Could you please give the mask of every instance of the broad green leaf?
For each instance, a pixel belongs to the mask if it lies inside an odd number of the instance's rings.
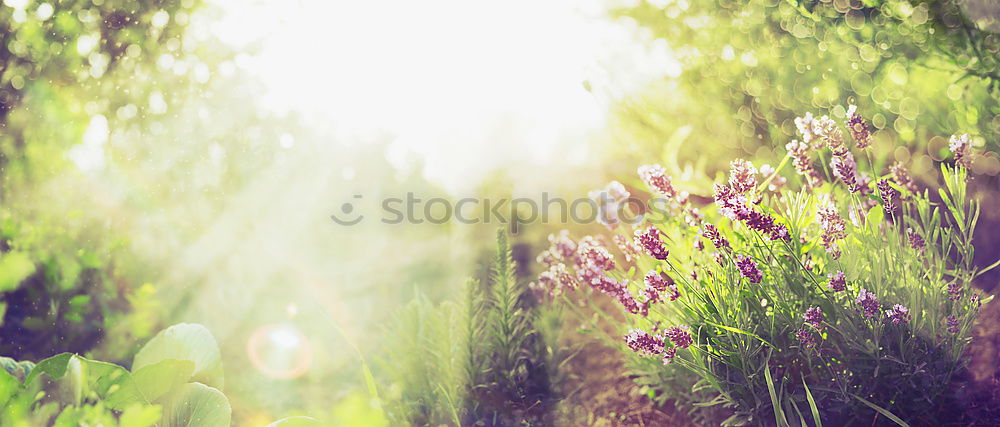
[[[164,398],[163,403],[163,415],[160,425],[162,427],[228,427],[231,423],[231,407],[225,395],[219,390],[200,383],[194,382],[182,386]]]
[[[314,418],[302,416],[295,416],[281,419],[266,426],[267,427],[307,427],[320,426],[321,424],[316,420]]]
[[[35,271],[35,265],[27,254],[16,251],[12,251],[5,254],[0,255],[0,292],[7,292],[17,289],[21,282]]]
[[[62,380],[63,386],[68,387],[77,402],[85,395],[92,392],[104,399],[109,408],[120,410],[133,403],[148,403],[139,392],[129,372],[120,366],[109,363],[89,360],[69,353],[62,353],[39,362],[25,380],[24,384],[29,384],[44,374],[54,381]]]
[[[193,375],[194,381],[201,382],[207,385],[221,389],[224,385],[224,376],[219,346],[210,332],[203,325],[182,323],[170,327],[162,331],[149,341],[136,355],[133,363],[132,370],[137,372],[141,368],[167,359],[188,360],[194,362],[195,368]]]
[[[20,381],[14,376],[7,372],[7,370],[0,370],[0,408],[3,408],[6,404],[17,392],[20,388]]]
[[[44,373],[54,380],[59,380],[65,375],[68,363],[74,355],[71,353],[62,353],[43,360],[38,363],[31,371],[24,381],[25,384],[29,384],[37,377]]]
[[[135,371],[132,375],[138,389],[147,400],[152,402],[179,386],[186,383],[190,380],[195,368],[195,363],[189,360],[165,359],[156,363],[145,366]]]
[[[119,427],[153,427],[161,420],[162,407],[158,405],[141,405],[138,404],[127,407],[122,413],[119,419]]]

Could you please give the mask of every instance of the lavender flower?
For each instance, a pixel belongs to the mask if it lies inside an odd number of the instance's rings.
[[[957,318],[953,315],[949,315],[946,319],[947,330],[949,333],[956,334],[959,332],[959,322]]]
[[[852,154],[846,151],[844,155],[832,157],[830,165],[834,176],[843,182],[850,192],[858,192],[862,187],[859,183],[859,173],[857,169],[857,164]]]
[[[643,230],[636,230],[634,236],[635,241],[638,246],[643,248],[647,254],[659,260],[665,260],[669,253],[665,246],[661,240],[661,232],[653,226],[649,226]]]
[[[677,349],[672,347],[665,349],[662,355],[662,361],[665,366],[671,364],[676,356]]]
[[[923,238],[911,228],[907,228],[908,239],[910,244],[911,248],[918,251],[918,252],[923,253],[925,246],[925,242]]]
[[[804,117],[793,119],[798,131],[802,137],[804,143],[808,144],[818,139],[819,123],[814,119],[812,114],[807,112]]]
[[[743,221],[748,227],[768,236],[772,240],[783,240],[788,241],[790,237],[786,226],[776,224],[773,217],[753,210],[749,207],[747,198],[734,187],[715,184],[715,197],[716,205],[720,207],[719,212],[725,216],[735,221]]]
[[[614,258],[601,242],[592,236],[585,236],[578,244],[576,253],[577,269],[589,269],[599,271],[609,271],[615,268]]]
[[[909,322],[910,318],[910,315],[907,307],[896,303],[893,307],[885,312],[886,316],[891,320],[893,324],[900,324]]]
[[[837,241],[846,238],[846,223],[834,206],[828,205],[818,210],[818,218],[821,230],[821,243],[832,258],[837,259],[841,253]]]
[[[826,116],[823,116],[816,120],[814,125],[814,129],[819,139],[825,143],[831,150],[835,157],[842,157],[850,153],[844,141],[841,129],[837,126],[835,121]]]
[[[642,250],[626,237],[616,234],[611,238],[618,247],[624,256],[626,263],[630,263],[638,259],[641,251]]]
[[[812,348],[816,346],[816,339],[814,333],[810,330],[806,328],[801,328],[795,331],[795,337],[799,340],[802,347],[805,348]]]
[[[858,296],[856,299],[856,303],[860,305],[864,313],[865,317],[872,317],[877,314],[881,306],[881,304],[877,301],[877,297],[863,288],[859,292]]]
[[[835,273],[828,274],[829,282],[827,288],[835,292],[838,292],[846,290],[846,281],[845,274],[841,271],[837,271],[836,275]]]
[[[577,243],[570,238],[568,230],[561,230],[558,235],[552,234],[548,235],[548,239],[555,253],[563,260],[570,260],[577,248]]]
[[[656,299],[658,302],[660,294],[664,293],[668,293],[668,297],[670,301],[675,301],[680,295],[675,282],[657,271],[649,271],[644,279],[647,294],[656,294]]]
[[[652,335],[640,329],[631,329],[624,337],[626,344],[631,350],[644,356],[648,356],[663,353],[665,346],[665,339],[659,335]]]
[[[645,317],[648,315],[649,305],[655,302],[649,302],[646,304],[641,304],[633,297],[631,293],[625,291],[623,286],[623,291],[618,293],[616,297],[618,301],[626,311],[632,314],[637,314]]]
[[[807,309],[804,316],[805,323],[815,328],[820,328],[822,324],[823,319],[823,315],[822,311],[820,307],[812,307]]]
[[[753,191],[757,185],[757,177],[756,179],[757,170],[751,162],[740,159],[731,162],[731,169],[729,181],[730,186],[736,191],[740,193],[747,193]]]
[[[674,326],[665,331],[665,335],[673,342],[676,347],[683,349],[687,348],[694,342],[688,330],[688,326]]]
[[[905,167],[899,162],[895,162],[890,168],[890,172],[893,178],[893,181],[899,186],[905,189],[911,193],[916,193],[917,188]]]
[[[736,254],[736,263],[740,270],[741,274],[753,283],[760,283],[763,276],[756,263],[752,258],[740,254]]]
[[[552,266],[548,270],[541,273],[538,278],[539,286],[551,296],[558,296],[566,289],[576,289],[578,286],[578,282],[567,270],[564,264],[560,263]]]
[[[871,134],[866,122],[857,112],[857,106],[853,105],[849,105],[847,112],[847,127],[857,145],[857,149],[863,149],[869,146],[871,142]]]
[[[751,209],[747,206],[748,200],[746,196],[735,190],[733,187],[716,183],[714,186],[714,193],[715,202],[719,209],[720,214],[734,221],[738,221],[749,216]]]
[[[881,197],[883,201],[883,207],[886,214],[891,215],[896,210],[896,206],[894,203],[893,198],[897,196],[899,192],[890,186],[888,180],[880,180],[877,185]]]
[[[721,235],[717,228],[711,224],[705,224],[701,230],[701,235],[704,237],[709,239],[717,249],[729,249],[730,245],[728,241],[725,237]]]
[[[698,239],[695,239],[693,243],[693,247],[696,251],[700,251],[704,250],[704,242]]]
[[[947,285],[947,293],[949,296],[949,300],[956,301],[960,299],[963,292],[962,286],[957,282],[952,282]]]
[[[806,184],[811,187],[816,185],[820,179],[818,174],[813,167],[809,155],[809,145],[805,143],[794,140],[784,146],[791,155],[796,172],[806,178]]]
[[[651,165],[645,165],[638,168],[637,172],[640,177],[653,192],[662,196],[669,198],[675,197],[676,192],[672,185],[670,177],[666,173],[665,169],[660,164],[653,164]]]
[[[972,148],[970,138],[968,134],[964,134],[960,135],[951,135],[949,142],[949,147],[955,156],[955,162],[957,166],[968,168],[972,167]]]

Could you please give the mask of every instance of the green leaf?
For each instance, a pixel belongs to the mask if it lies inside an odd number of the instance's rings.
[[[803,377],[802,381],[806,395],[810,408],[816,427],[822,427],[822,423],[817,406],[809,388]]]
[[[109,363],[89,360],[69,353],[62,353],[39,362],[25,379],[24,384],[28,385],[43,374],[48,376],[54,381],[63,380],[73,394],[78,403],[83,396],[92,392],[105,399],[108,406],[113,409],[120,410],[133,403],[148,403],[139,392],[129,372],[120,366]]]
[[[21,383],[18,378],[4,370],[0,370],[0,408],[4,408],[9,400],[15,395],[20,388]]]
[[[706,320],[706,324],[707,323],[725,330],[732,332],[749,336],[755,338],[765,344],[773,348],[774,346],[770,343],[757,335],[750,332],[744,331],[740,329],[712,322]]]
[[[776,423],[779,426],[783,426],[788,424],[781,407],[776,393],[769,366],[770,352],[764,364],[764,372],[770,398],[775,417]]]
[[[909,424],[904,421],[889,411],[855,394],[850,394],[864,404],[868,406],[881,414],[885,416],[897,424],[904,427],[909,427]]]
[[[195,382],[186,384],[165,397],[163,404],[163,417],[160,423],[161,427],[228,427],[231,423],[231,407],[225,395],[220,390]]]
[[[193,380],[213,387],[222,388],[224,384],[224,375],[219,347],[213,336],[204,326],[197,324],[186,324],[182,323],[170,327],[162,331],[149,341],[136,355],[131,369],[137,373],[139,369],[166,359],[187,360],[195,363]]]
[[[158,405],[141,405],[138,404],[127,407],[122,413],[119,419],[119,427],[153,427],[161,418],[162,412],[162,407]]]
[[[27,254],[17,251],[12,251],[0,256],[0,292],[6,292],[16,290],[22,281],[35,272],[35,265]]]
[[[30,384],[36,378],[42,374],[46,374],[54,380],[59,380],[65,375],[68,363],[74,355],[71,353],[62,353],[48,358],[41,361],[34,367],[26,378],[23,384]]]
[[[305,427],[320,426],[321,424],[316,420],[314,418],[302,416],[295,416],[281,419],[266,426],[267,427]]]
[[[132,374],[137,387],[142,394],[148,401],[152,402],[179,386],[188,382],[196,369],[193,361],[187,360],[165,359],[156,363],[142,367]]]

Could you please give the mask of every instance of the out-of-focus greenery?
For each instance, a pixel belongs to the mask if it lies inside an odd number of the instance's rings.
[[[218,345],[210,332],[199,324],[177,324],[163,331],[147,343],[136,356],[130,371],[118,365],[87,359],[69,352],[53,356],[36,363],[0,357],[0,414],[0,425],[13,427],[41,425],[63,426],[96,425],[128,427],[176,426],[201,427],[215,427],[230,426],[231,410],[227,397],[220,391],[223,387],[222,359]],[[319,426],[318,422],[308,417],[293,417],[274,422],[270,426]]]
[[[541,333],[534,323],[540,319],[539,307],[533,306],[525,281],[518,279],[505,230],[499,230],[496,253],[486,286],[475,279],[466,284],[464,298],[453,298],[436,305],[422,297],[415,298],[398,317],[393,329],[387,336],[386,349],[381,366],[388,383],[386,387],[387,411],[394,421],[411,425],[520,425],[541,423],[554,400],[550,380],[552,375],[551,350]],[[545,328],[545,333],[554,334],[553,328]]]
[[[616,149],[635,162],[660,158],[660,147],[680,128],[687,126],[690,136],[682,148],[697,147],[669,154],[679,158],[681,163],[703,163],[711,173],[725,168],[725,159],[749,155],[761,161],[781,159],[784,144],[795,138],[794,118],[802,113],[832,110],[835,118],[842,119],[849,102],[875,127],[875,156],[910,163],[916,176],[933,175],[932,161],[940,161],[947,141],[932,136],[971,133],[977,145],[996,151],[1000,133],[1000,92],[996,70],[1000,62],[1000,39],[996,5],[989,2],[840,0],[807,2],[776,0],[735,1],[644,0],[612,11],[614,16],[637,23],[655,39],[654,44],[674,52],[681,68],[619,106],[613,129]],[[978,159],[972,172],[993,176],[1000,172],[1000,161],[992,151]],[[621,170],[618,177],[632,171]]]
[[[0,8],[0,79],[0,122],[13,109],[19,106],[26,92],[42,86],[61,88],[92,84],[114,68],[123,68],[125,72],[141,73],[142,69],[155,63],[159,52],[177,50],[190,13],[200,3],[194,0],[61,0],[55,1],[15,0],[3,2],[6,7]]]
[[[130,340],[150,334],[156,311],[150,285],[132,284],[120,262],[126,240],[77,208],[59,212],[52,199],[42,200],[38,196],[59,197],[57,192],[48,193],[41,182],[74,171],[74,159],[85,162],[101,161],[82,153],[103,143],[98,132],[106,131],[107,119],[101,113],[109,110],[124,118],[136,117],[137,87],[142,80],[126,83],[123,76],[147,77],[165,54],[178,50],[191,11],[197,6],[196,2],[67,1],[7,1],[0,11],[0,157],[0,308],[1,355],[36,359],[62,351],[89,351],[109,328],[122,330],[117,339]],[[73,154],[72,145],[82,139],[86,142]],[[126,314],[132,308],[143,308],[133,314]]]

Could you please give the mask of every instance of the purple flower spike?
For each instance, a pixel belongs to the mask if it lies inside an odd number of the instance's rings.
[[[949,315],[946,319],[947,330],[949,333],[956,334],[959,332],[959,323],[957,319],[954,315]]]
[[[626,343],[631,350],[645,356],[663,353],[665,345],[665,341],[663,337],[659,335],[652,335],[640,329],[631,329],[624,337]]]
[[[827,286],[831,291],[837,292],[846,290],[846,281],[845,274],[841,271],[839,271],[835,274],[828,274],[829,282]]]
[[[872,317],[877,314],[881,306],[881,304],[877,301],[877,297],[863,288],[859,292],[858,296],[856,299],[856,303],[860,305],[864,313],[865,317]]]
[[[895,304],[892,308],[886,311],[886,316],[891,320],[893,324],[899,324],[908,323],[910,319],[910,315],[907,307],[899,304]]]
[[[684,349],[689,347],[694,342],[688,330],[688,326],[675,326],[665,331],[665,334],[674,344],[678,348]]]
[[[752,258],[739,254],[736,257],[736,263],[740,270],[741,274],[753,283],[760,283],[762,279],[762,274],[757,265]]]
[[[811,307],[805,312],[804,317],[805,323],[815,328],[820,328],[822,324],[823,319],[823,315],[822,311],[820,307]]]
[[[634,236],[636,244],[641,247],[651,256],[659,260],[665,260],[669,253],[661,240],[661,232],[653,226],[649,226],[643,230],[636,230]]]

